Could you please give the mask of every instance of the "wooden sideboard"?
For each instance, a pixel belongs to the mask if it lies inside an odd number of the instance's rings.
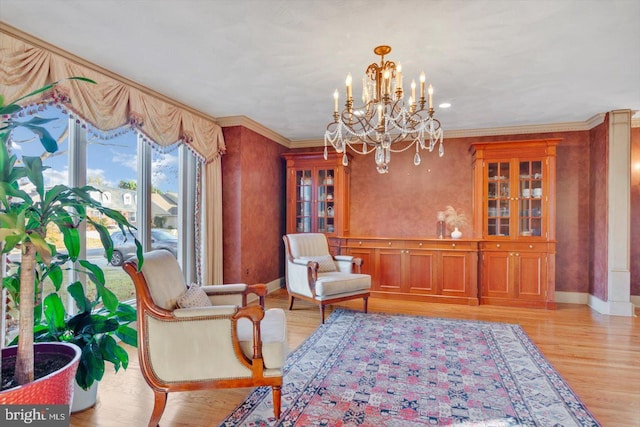
[[[410,239],[350,236],[329,238],[331,246],[339,249],[339,253],[358,257],[363,260],[362,272],[372,276],[372,296],[391,299],[405,299],[434,302],[446,302],[478,305],[478,288],[477,283],[479,242],[475,240],[455,239]]]

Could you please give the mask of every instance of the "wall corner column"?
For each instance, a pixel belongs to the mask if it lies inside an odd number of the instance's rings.
[[[631,146],[631,110],[615,110],[610,112],[608,143],[608,163],[607,178],[608,204],[607,208],[608,218],[607,239],[608,243],[607,300],[604,304],[591,305],[598,310],[610,315],[633,316],[634,312],[634,306],[630,300],[630,236]]]

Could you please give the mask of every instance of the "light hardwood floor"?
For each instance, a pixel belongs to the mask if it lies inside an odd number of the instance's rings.
[[[513,323],[520,324],[546,357],[559,372],[603,426],[611,427],[640,426],[640,317],[619,317],[602,315],[583,305],[559,304],[557,310],[527,309],[508,307],[470,306],[370,299],[369,311]],[[146,426],[152,409],[153,401],[152,393],[139,372],[136,349],[130,348],[130,365],[128,369],[115,374],[110,366],[99,386],[98,402],[95,407],[72,415],[71,426],[112,427]],[[173,393],[169,395],[167,406],[161,421],[161,426],[189,426],[194,427],[215,426],[245,398],[249,389]],[[294,349],[315,330],[319,323],[319,310],[314,306],[296,301],[293,311],[287,311],[290,348]],[[267,297],[266,308],[287,308],[288,298],[285,290],[278,290]],[[361,310],[361,300],[338,304],[344,307]],[[327,317],[333,308],[327,307]]]

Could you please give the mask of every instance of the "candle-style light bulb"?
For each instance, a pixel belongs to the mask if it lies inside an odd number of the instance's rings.
[[[429,108],[432,108],[433,106],[433,88],[431,84],[428,87],[428,98]]]
[[[402,67],[400,63],[398,62],[396,70],[396,90],[399,89],[401,90],[402,88]]]
[[[390,75],[389,70],[385,70],[384,73],[384,81],[383,79],[384,85],[384,94],[388,94],[389,93],[390,79]]]
[[[338,113],[338,105],[339,93],[337,89],[336,89],[333,95],[334,101],[334,112],[337,113]]]
[[[362,100],[363,104],[366,104],[367,100],[366,90],[367,92],[366,85],[366,77],[363,77],[362,80]]]
[[[347,100],[350,100],[352,97],[352,77],[350,73],[349,73],[346,78],[346,86]]]
[[[424,72],[421,72],[420,77],[420,94],[421,98],[424,98],[424,89],[426,77]]]
[[[411,97],[413,100],[414,103],[416,100],[415,92],[416,86],[415,80],[412,80],[411,85]],[[410,103],[411,105],[411,102]]]

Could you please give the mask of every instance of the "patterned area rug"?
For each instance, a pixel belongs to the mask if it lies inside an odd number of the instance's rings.
[[[282,415],[278,421],[273,417],[270,387],[257,388],[220,426],[399,426],[443,425],[471,427],[536,426],[596,426],[600,425],[557,372],[545,359],[520,326],[511,324],[467,321],[359,312],[339,309],[287,358],[282,396]]]

